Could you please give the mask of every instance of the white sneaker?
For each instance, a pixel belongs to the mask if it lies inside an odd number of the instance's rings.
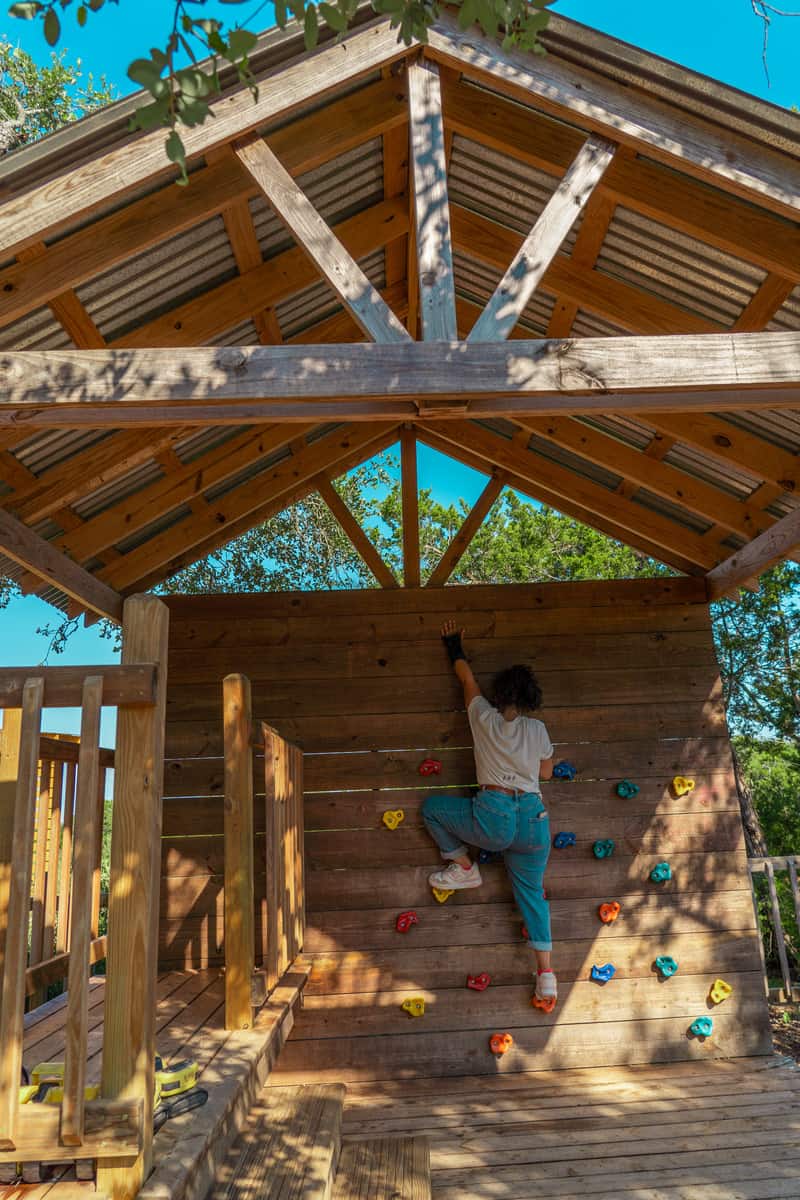
[[[552,1003],[554,1007],[558,994],[557,983],[557,979],[552,969],[541,973],[537,972],[536,976],[535,999],[545,1004]]]
[[[427,878],[431,887],[450,890],[457,890],[475,888],[481,886],[482,880],[477,863],[473,863],[467,871],[459,864],[453,861],[443,868],[434,872]]]

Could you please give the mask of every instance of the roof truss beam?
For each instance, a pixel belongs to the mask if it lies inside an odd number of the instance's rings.
[[[520,246],[471,332],[468,340],[480,342],[505,340],[509,336],[554,259],[567,235],[584,209],[613,157],[614,144],[593,135],[586,141],[537,220]]]
[[[715,601],[743,586],[762,574],[784,558],[800,550],[800,508],[793,511],[714,568],[706,577],[709,602]]]
[[[400,438],[401,454],[401,494],[402,516],[403,570],[404,587],[419,587],[421,578],[418,479],[416,434],[412,428],[406,427],[401,432]]]
[[[473,540],[489,512],[506,485],[505,473],[499,472],[490,478],[457,532],[446,549],[439,562],[427,581],[426,587],[437,587],[445,585]]]
[[[399,586],[395,576],[360,523],[328,477],[323,475],[316,480],[316,489],[356,551],[382,588],[392,589]]]

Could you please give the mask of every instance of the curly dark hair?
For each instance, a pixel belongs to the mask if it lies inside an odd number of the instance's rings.
[[[516,664],[498,673],[493,682],[492,689],[492,702],[496,708],[502,710],[513,705],[522,712],[532,712],[542,705],[542,691],[537,679],[530,667],[523,664]]]

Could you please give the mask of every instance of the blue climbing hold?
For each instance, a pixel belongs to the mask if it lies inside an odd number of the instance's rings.
[[[638,785],[628,780],[621,780],[616,787],[616,792],[619,797],[625,799],[630,799],[634,797],[639,793],[640,789]]]
[[[556,834],[554,841],[554,848],[561,849],[576,845],[576,834],[573,832],[560,832]]]
[[[606,983],[611,980],[615,973],[616,969],[611,963],[607,963],[602,966],[593,965],[590,974],[591,980],[600,983]]]
[[[674,975],[678,969],[678,962],[671,956],[662,955],[655,958],[655,967],[664,978],[668,978]]]
[[[480,848],[478,856],[478,862],[482,865],[489,863],[503,861],[503,853],[500,851],[493,851]]]
[[[690,1026],[690,1030],[693,1035],[699,1037],[703,1037],[710,1036],[713,1030],[713,1021],[711,1017],[703,1016],[694,1020]]]
[[[556,779],[573,781],[577,774],[577,768],[572,764],[566,761],[561,761],[554,766],[552,778]]]
[[[594,856],[599,859],[610,857],[613,853],[615,844],[612,839],[596,840],[593,846]]]
[[[669,863],[664,861],[657,864],[652,870],[650,874],[650,879],[655,883],[662,883],[668,881],[672,878],[672,871]]]

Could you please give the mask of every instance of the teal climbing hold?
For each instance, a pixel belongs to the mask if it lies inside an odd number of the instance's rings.
[[[609,857],[613,854],[615,844],[612,839],[596,840],[593,845],[593,853],[596,858],[601,859]]]
[[[713,1021],[711,1017],[703,1016],[694,1020],[690,1026],[690,1030],[693,1035],[699,1037],[703,1037],[710,1036],[713,1030]]]
[[[668,881],[672,878],[671,866],[668,862],[664,861],[657,864],[652,870],[650,874],[650,879],[655,883],[662,883]]]
[[[664,978],[668,978],[674,975],[678,969],[678,962],[671,956],[662,955],[655,958],[655,967]]]
[[[634,797],[639,793],[640,789],[638,785],[626,779],[619,782],[616,787],[616,791],[618,796],[624,799],[630,799]]]

